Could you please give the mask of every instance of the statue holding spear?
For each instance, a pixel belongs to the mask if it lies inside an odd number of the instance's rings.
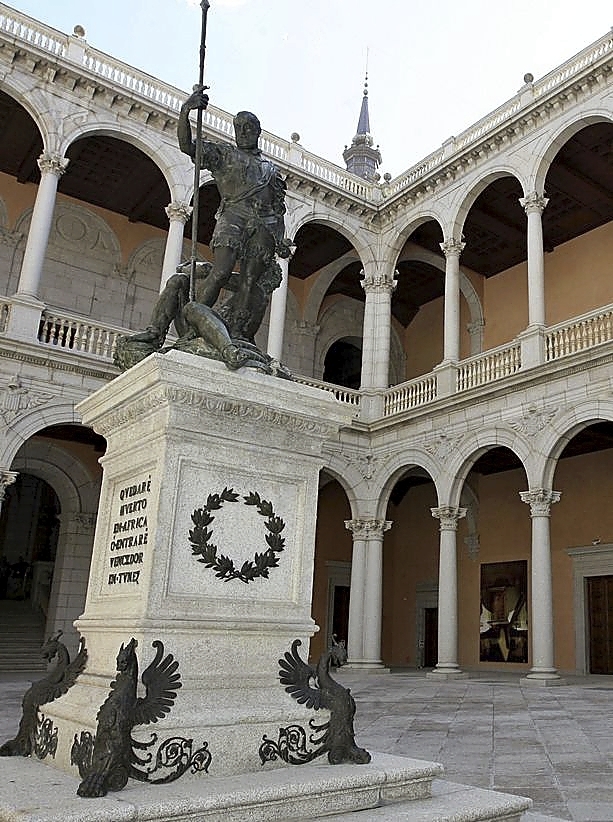
[[[232,369],[250,365],[272,373],[280,373],[269,357],[256,348],[254,336],[262,321],[270,294],[281,282],[281,270],[275,257],[290,257],[291,244],[285,237],[284,217],[286,185],[277,167],[263,156],[258,146],[261,128],[258,118],[251,112],[241,111],[234,117],[235,145],[202,139],[202,118],[209,101],[204,84],[204,57],[208,0],[202,0],[203,15],[199,83],[180,109],[177,132],[179,147],[195,163],[192,226],[192,252],[189,267],[189,284],[184,273],[171,277],[155,308],[151,323],[146,331],[127,338],[116,357],[117,364],[124,368],[146,355],[144,351],[131,361],[134,345],[153,345],[152,350],[160,350],[170,323],[174,320],[180,337],[173,347],[222,360]],[[211,243],[214,258],[213,263],[197,263],[198,198],[200,169],[208,169],[216,182],[221,198]],[[192,110],[197,110],[196,135],[194,140],[190,119]],[[218,304],[221,290],[230,291],[230,297]],[[240,273],[234,270],[238,263]],[[123,354],[127,344],[127,357]]]

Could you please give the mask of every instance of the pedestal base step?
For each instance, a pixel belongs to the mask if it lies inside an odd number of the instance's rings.
[[[98,799],[84,799],[76,796],[79,779],[49,767],[37,760],[14,758],[0,759],[0,822],[115,822],[188,822],[283,822],[322,819],[341,822],[442,822],[479,822],[483,821],[518,822],[522,812],[532,804],[529,799],[464,787],[436,779],[443,770],[438,764],[380,754],[376,754],[368,766],[332,766],[325,763],[281,768],[231,777],[189,776],[167,786],[145,785],[131,780],[123,791]]]
[[[437,779],[432,783],[432,794],[430,798],[413,801],[402,801],[376,808],[355,812],[325,816],[325,822],[521,822],[528,822],[528,818],[524,816],[524,811],[531,806],[532,800],[523,797],[470,787]],[[306,818],[299,822],[308,822]],[[548,822],[557,822],[552,819]]]

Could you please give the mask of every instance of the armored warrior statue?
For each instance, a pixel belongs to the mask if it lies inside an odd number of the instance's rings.
[[[176,276],[171,277],[154,310],[150,326],[146,331],[121,340],[116,355],[116,363],[125,369],[152,351],[161,349],[170,324],[174,320],[180,337],[173,347],[224,361],[229,368],[237,368],[247,365],[284,376],[288,373],[273,365],[270,358],[255,347],[254,336],[260,325],[268,303],[268,296],[281,282],[281,271],[275,256],[288,257],[292,247],[284,235],[285,183],[275,165],[263,157],[258,147],[261,130],[258,118],[250,112],[240,111],[234,119],[236,145],[193,139],[189,116],[193,109],[205,110],[209,99],[201,85],[182,105],[178,123],[178,146],[203,168],[210,170],[218,186],[221,202],[211,243],[215,261],[195,266],[195,283],[190,301],[190,284],[183,267]],[[232,295],[218,306],[221,289],[229,291]],[[238,263],[240,274],[233,270]]]

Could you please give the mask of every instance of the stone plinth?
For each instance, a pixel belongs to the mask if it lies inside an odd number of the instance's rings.
[[[160,741],[175,736],[192,739],[196,748],[206,741],[212,756],[210,774],[225,775],[260,770],[258,750],[263,734],[276,739],[279,728],[296,722],[306,727],[309,718],[327,719],[298,705],[278,682],[278,660],[298,637],[302,641],[301,656],[307,659],[309,639],[317,629],[310,615],[318,482],[322,443],[351,419],[341,404],[327,392],[250,371],[231,372],[218,363],[176,351],[167,355],[152,355],[80,404],[83,421],[107,439],[101,495],[85,611],[76,624],[88,647],[88,668],[68,694],[43,710],[60,730],[56,764],[69,771],[72,738],[83,730],[95,733],[97,710],[108,694],[119,646],[136,637],[141,674],[154,657],[153,642],[160,639],[177,660],[183,684],[170,715],[154,726],[141,726],[133,735],[144,741],[155,731]],[[209,515],[209,523],[200,533],[199,549],[215,545],[217,569],[204,566],[193,553],[190,537],[196,511]],[[232,577],[232,569],[248,578],[257,567],[257,558],[271,547],[266,537],[276,533],[285,543],[275,554],[277,564],[246,582]]]

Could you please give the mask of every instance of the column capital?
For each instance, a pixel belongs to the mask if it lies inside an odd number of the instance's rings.
[[[170,221],[179,221],[185,224],[189,219],[193,210],[192,206],[184,202],[173,201],[164,209]]]
[[[455,531],[457,530],[459,520],[466,516],[467,508],[463,507],[445,506],[430,508],[432,516],[440,521],[440,530]]]
[[[544,195],[540,195],[535,191],[529,193],[526,197],[520,198],[519,201],[527,214],[534,213],[542,214],[549,201]]]
[[[7,488],[14,483],[19,475],[19,472],[12,471],[3,469],[0,469],[0,507],[4,500]]]
[[[548,489],[533,489],[523,492],[519,492],[522,502],[530,505],[531,511],[531,517],[540,516],[550,516],[550,505],[557,502],[561,499],[561,492],[555,491]]]
[[[354,519],[345,521],[345,527],[352,532],[354,539],[367,539],[375,537],[382,538],[384,533],[391,528],[393,521],[370,519]]]
[[[458,239],[453,237],[450,237],[442,243],[440,243],[440,247],[446,259],[450,257],[459,257],[465,247],[465,243]]]
[[[40,156],[37,161],[40,170],[42,174],[49,173],[53,174],[59,178],[64,174],[69,163],[69,159],[57,154],[53,154],[49,152],[44,152]]]
[[[362,277],[360,284],[366,294],[376,292],[383,293],[387,292],[391,294],[396,289],[398,271],[384,271],[386,272],[377,271],[367,274],[362,270],[360,273]]]

